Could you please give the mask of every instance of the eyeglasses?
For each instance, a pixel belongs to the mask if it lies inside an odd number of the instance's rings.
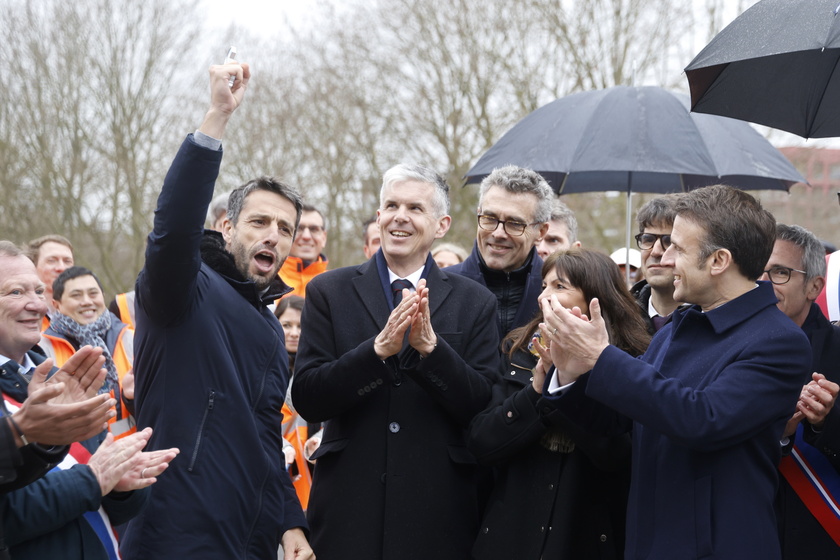
[[[301,233],[308,229],[311,235],[315,236],[323,232],[326,229],[317,225],[298,225],[298,232]]]
[[[529,224],[517,221],[504,221],[492,216],[486,215],[477,215],[479,228],[489,231],[495,231],[501,223],[505,232],[512,236],[521,236],[530,225],[535,225],[540,222],[536,222]]]
[[[653,247],[658,239],[663,250],[667,250],[671,243],[671,234],[640,233],[635,236],[635,239],[640,250],[651,250]]]
[[[790,281],[792,272],[796,272],[804,274],[807,274],[806,271],[799,270],[787,267],[775,266],[768,270],[766,270],[762,273],[767,274],[769,279],[773,284],[778,285],[786,284]]]

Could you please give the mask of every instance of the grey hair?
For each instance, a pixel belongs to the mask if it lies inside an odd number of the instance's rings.
[[[441,218],[449,214],[450,210],[449,190],[450,188],[443,177],[431,168],[417,164],[399,163],[385,172],[380,193],[380,207],[384,206],[384,194],[386,189],[390,188],[396,184],[408,181],[416,181],[429,184],[435,188],[435,193],[432,204],[435,218]]]
[[[460,260],[462,262],[467,259],[468,255],[467,251],[463,248],[453,243],[444,242],[439,244],[432,249],[431,252],[432,257],[433,257],[440,252],[445,251],[451,252],[457,256]]]
[[[532,170],[512,165],[494,169],[488,176],[483,179],[480,185],[479,212],[485,195],[491,187],[497,186],[511,193],[526,193],[533,194],[538,200],[534,221],[538,223],[549,222],[552,212],[552,202],[554,194],[547,181],[540,175]]]
[[[230,192],[226,192],[214,197],[209,206],[206,219],[207,223],[212,226],[213,224],[227,212],[228,202],[230,196]]]
[[[227,217],[233,225],[236,225],[240,214],[244,205],[244,202],[248,195],[257,190],[264,190],[277,194],[291,202],[295,206],[296,214],[295,228],[296,230],[300,220],[303,205],[301,195],[292,187],[272,177],[263,176],[252,180],[234,189],[230,194],[227,206]]]
[[[672,227],[676,214],[676,201],[679,194],[671,194],[654,198],[642,206],[637,213],[637,222],[640,234],[644,232],[645,228],[659,226],[668,228]]]
[[[822,243],[814,234],[802,227],[797,225],[788,225],[776,223],[776,240],[789,242],[802,249],[802,261],[800,266],[806,273],[806,282],[816,277],[825,276],[826,272],[826,266],[825,251]]]
[[[573,243],[577,241],[578,229],[578,224],[574,212],[563,202],[559,198],[555,198],[552,205],[552,210],[550,218],[550,221],[554,221],[564,223],[568,232],[569,242]]]

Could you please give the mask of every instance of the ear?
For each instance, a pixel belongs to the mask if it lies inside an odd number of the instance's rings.
[[[710,266],[710,272],[713,276],[722,274],[733,267],[734,263],[731,253],[728,249],[722,248],[717,249],[708,257],[707,262]]]
[[[225,243],[229,245],[232,239],[234,226],[228,217],[224,217],[222,221],[221,228],[221,232],[223,236]]]
[[[451,224],[451,216],[447,215],[439,219],[437,229],[435,233],[435,238],[438,239],[443,238],[450,228]]]
[[[825,278],[821,276],[816,277],[811,279],[806,286],[806,292],[805,290],[806,299],[810,302],[814,302],[822,291],[826,285]]]
[[[536,239],[535,244],[543,240],[547,233],[549,228],[549,222],[545,222],[541,224],[539,229],[538,236]]]
[[[580,241],[579,240],[572,243],[571,247],[574,248],[580,248],[582,245]]]
[[[65,314],[62,310],[60,301],[53,299],[52,302],[53,308],[57,311],[62,314]]]

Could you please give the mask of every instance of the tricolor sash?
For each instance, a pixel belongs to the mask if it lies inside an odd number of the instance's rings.
[[[831,463],[818,449],[804,441],[802,437],[803,427],[801,423],[797,428],[793,449],[790,455],[783,457],[779,469],[785,478],[809,510],[833,540],[840,546],[840,475]]]
[[[826,255],[827,268],[825,285],[818,297],[816,302],[823,312],[823,313],[831,322],[840,320],[840,251]]]
[[[119,560],[118,542],[107,514],[101,506],[97,511],[89,511],[82,515],[99,538],[110,560]],[[70,445],[70,451],[63,461],[49,472],[68,469],[77,464],[86,464],[92,455],[77,441]],[[12,414],[19,409],[20,404],[4,393],[4,397],[8,411]]]

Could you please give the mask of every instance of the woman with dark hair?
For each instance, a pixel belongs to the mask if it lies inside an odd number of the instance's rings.
[[[304,298],[296,295],[289,294],[280,299],[274,310],[274,314],[280,322],[284,332],[286,341],[286,349],[289,356],[289,368],[291,373],[294,373],[294,364],[300,337],[300,324],[303,307],[305,301]]]
[[[541,312],[528,324],[509,333],[502,342],[507,362],[502,381],[495,386],[492,404],[474,419],[470,428],[470,447],[480,462],[494,467],[494,483],[472,554],[476,560],[509,559],[623,559],[625,513],[629,484],[630,436],[606,437],[589,434],[564,419],[562,412],[541,396],[550,359],[538,327],[542,320]],[[539,299],[555,296],[567,307],[580,307],[582,314],[588,314],[588,302],[598,297],[612,343],[632,355],[642,355],[650,340],[641,312],[613,261],[597,251],[576,250],[554,252],[546,259],[542,271],[544,289]]]

